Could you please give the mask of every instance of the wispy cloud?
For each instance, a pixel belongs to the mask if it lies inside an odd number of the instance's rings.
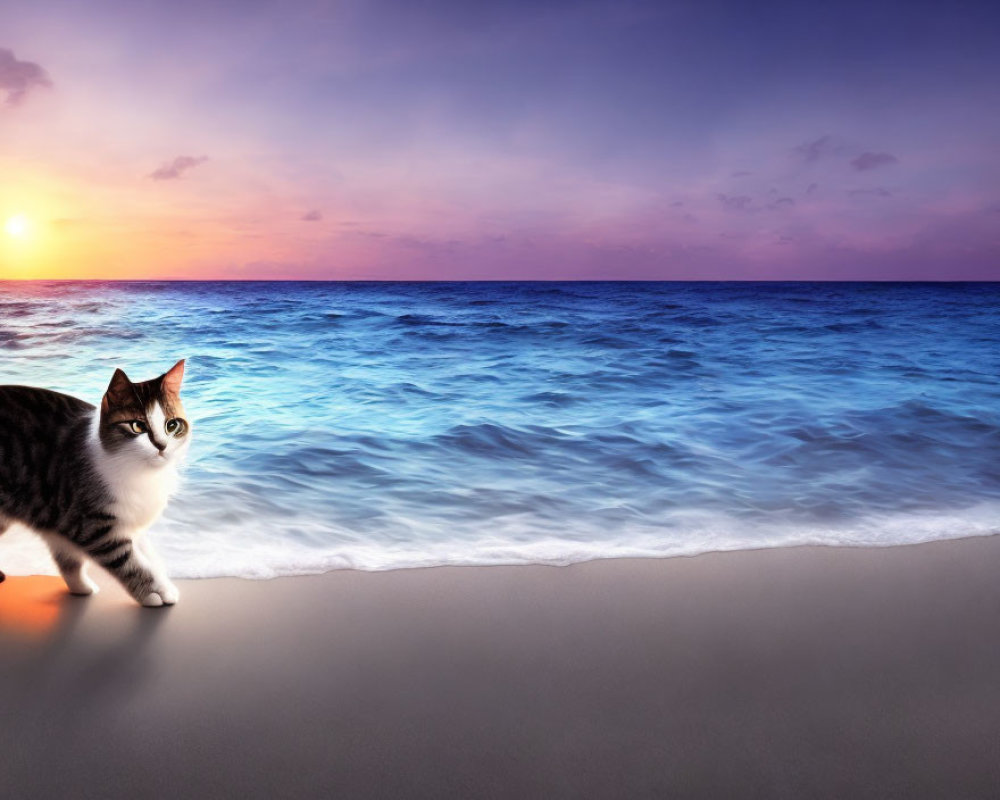
[[[812,141],[803,143],[793,148],[793,152],[807,163],[814,163],[829,155],[835,154],[839,149],[834,142],[830,135],[825,135]]]
[[[875,187],[877,188],[863,189],[857,189],[848,191],[848,195],[852,198],[875,197],[887,198],[892,196],[891,192],[883,187]]]
[[[10,49],[0,48],[0,90],[6,93],[5,104],[9,106],[19,105],[32,90],[38,88],[51,88],[53,84],[46,71],[36,63],[18,60]]]
[[[735,196],[723,194],[716,195],[723,207],[729,210],[743,211],[748,210],[752,203],[752,199],[748,196],[744,195]]]
[[[179,179],[184,173],[197,166],[207,161],[207,157],[178,156],[169,163],[152,172],[148,177],[157,181]]]
[[[301,216],[300,219],[301,221],[310,222],[314,222],[321,221],[323,217],[321,211],[313,209],[309,211]]]
[[[890,153],[880,153],[864,152],[849,163],[858,171],[867,171],[882,166],[898,163],[898,159]]]

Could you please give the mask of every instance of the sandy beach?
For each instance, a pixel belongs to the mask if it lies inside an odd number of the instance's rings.
[[[182,603],[169,610],[138,609],[102,575],[103,593],[92,599],[69,598],[56,578],[9,578],[0,588],[0,793],[8,798],[347,797],[535,797],[986,798],[1000,792],[1000,536],[879,549],[803,548],[724,553],[679,559],[602,561],[567,567],[457,567],[370,573],[347,571],[261,582],[225,579],[181,582]]]

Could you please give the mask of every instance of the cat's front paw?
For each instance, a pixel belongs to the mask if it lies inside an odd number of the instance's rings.
[[[159,593],[162,599],[163,605],[175,605],[179,599],[179,591],[175,585],[168,581],[159,589]]]
[[[142,605],[146,607],[172,606],[179,600],[179,592],[173,584],[168,584],[165,586],[161,586],[148,594],[142,599]]]
[[[87,576],[80,576],[76,581],[67,584],[70,594],[76,596],[88,596],[93,595],[99,592],[99,586]]]

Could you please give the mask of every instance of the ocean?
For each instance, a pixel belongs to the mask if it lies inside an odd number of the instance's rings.
[[[181,489],[151,533],[175,577],[237,576],[259,578],[351,568],[373,570],[434,565],[563,564],[608,557],[666,557],[710,551],[810,544],[880,546],[1000,532],[1000,284],[682,283],[536,283],[0,282],[0,383],[35,385],[98,402],[116,366],[136,380],[149,379],[187,357],[184,397],[194,435]],[[0,540],[0,567],[10,573],[56,573],[42,545],[14,532]]]

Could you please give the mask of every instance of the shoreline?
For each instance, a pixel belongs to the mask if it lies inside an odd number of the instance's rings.
[[[437,569],[544,567],[567,568],[598,562],[661,561],[692,559],[728,554],[807,549],[885,550],[988,538],[1000,536],[1000,523],[997,528],[943,537],[901,542],[873,543],[850,543],[811,541],[768,544],[752,546],[737,546],[687,552],[596,555],[577,559],[498,560],[493,562],[464,561],[443,563],[405,563],[374,567],[347,564],[300,571],[286,571],[282,568],[271,568],[272,574],[217,574],[172,577],[173,581],[244,580],[252,582],[318,576],[341,572],[381,573],[414,570]],[[41,538],[24,528],[14,527],[0,538],[0,565],[14,563],[13,572],[9,565],[3,572],[9,577],[59,577],[56,568]],[[94,564],[89,564],[89,573],[102,587],[109,586],[113,592],[118,589],[113,579]],[[27,573],[17,568],[18,561],[43,561],[51,566],[48,571]],[[10,553],[19,547],[22,552],[10,559]],[[35,550],[25,559],[23,550]],[[161,554],[159,540],[153,540]],[[170,559],[165,557],[169,573]]]
[[[101,575],[102,593],[93,598],[69,598],[56,578],[10,576],[0,587],[0,705],[7,720],[0,730],[0,783],[12,796],[159,797],[206,794],[247,796],[482,797],[986,797],[1000,782],[994,743],[1000,719],[1000,580],[1000,535],[885,547],[795,546],[656,559],[604,559],[566,566],[429,567],[370,572],[349,570],[267,580],[224,578],[179,581],[182,601],[172,609],[141,609]]]

